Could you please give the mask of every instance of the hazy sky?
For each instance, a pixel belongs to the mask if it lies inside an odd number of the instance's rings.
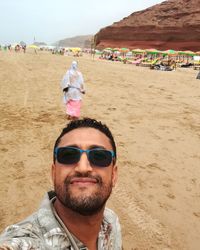
[[[71,1],[67,0],[0,0],[0,44],[5,44],[23,41],[29,44],[33,42],[35,36],[35,41],[44,42],[50,44],[62,39],[73,37],[79,35],[88,35],[97,33],[102,28],[118,21],[136,11],[138,11],[162,2],[164,0],[85,0],[75,0]]]

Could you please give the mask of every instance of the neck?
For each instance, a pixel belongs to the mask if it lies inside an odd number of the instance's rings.
[[[80,215],[82,214],[77,213],[66,207],[56,199],[55,204],[54,202],[54,207],[58,215],[62,221],[69,231],[89,249],[92,250],[96,250],[97,248],[97,242],[98,236],[100,229],[102,223],[103,217],[104,208],[97,213],[97,214],[86,216]]]

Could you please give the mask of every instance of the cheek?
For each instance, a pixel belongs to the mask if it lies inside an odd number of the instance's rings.
[[[69,175],[71,171],[72,170],[65,167],[59,166],[58,165],[55,169],[54,176],[54,182],[58,184],[59,184],[63,183],[68,175]]]
[[[113,173],[112,170],[109,169],[109,171],[107,168],[106,172],[104,168],[102,171],[98,171],[97,174],[102,177],[103,182],[108,184],[112,182],[113,177]]]

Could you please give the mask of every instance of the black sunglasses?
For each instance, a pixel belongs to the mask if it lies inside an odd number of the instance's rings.
[[[55,148],[55,156],[57,160],[59,163],[67,165],[74,164],[78,163],[81,157],[82,153],[86,152],[88,160],[92,166],[93,165],[99,167],[107,167],[111,164],[113,159],[115,156],[114,152],[109,150],[104,150],[106,149],[99,148],[84,150],[74,147],[59,147]]]

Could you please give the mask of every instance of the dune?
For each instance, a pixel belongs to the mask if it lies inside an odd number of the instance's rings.
[[[101,120],[109,126],[113,132],[117,144],[119,173],[118,182],[107,205],[115,210],[119,216],[122,225],[123,243],[125,250],[169,249],[178,250],[198,250],[200,243],[200,150],[200,82],[196,78],[197,70],[179,68],[175,71],[168,72],[162,71],[155,71],[118,62],[103,61],[84,55],[77,59],[85,80],[87,91],[83,101],[82,117],[91,117]],[[0,79],[1,86],[0,99],[1,136],[0,155],[1,159],[0,178],[0,195],[1,199],[0,216],[0,232],[8,225],[21,220],[36,210],[46,191],[52,188],[50,171],[52,162],[52,151],[55,140],[63,127],[67,122],[62,101],[62,93],[60,87],[60,80],[74,58],[70,56],[53,55],[47,52],[41,52],[35,54],[28,50],[26,54],[0,51],[0,66],[1,70]]]

